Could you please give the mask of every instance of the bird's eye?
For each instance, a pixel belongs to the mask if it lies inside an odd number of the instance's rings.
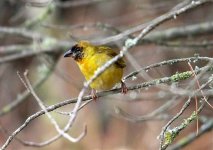
[[[73,52],[77,52],[82,50],[82,48],[77,45],[74,45],[72,48],[72,49]]]
[[[78,47],[77,46],[76,51],[80,51],[80,47]]]

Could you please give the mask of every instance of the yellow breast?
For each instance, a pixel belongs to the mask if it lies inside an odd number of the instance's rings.
[[[123,68],[121,68],[113,64],[107,69],[98,77],[90,84],[90,87],[97,90],[108,90],[112,88],[115,84],[120,82],[123,74]],[[88,80],[93,76],[95,71],[100,67],[103,65],[113,57],[111,57],[103,53],[100,53],[84,59],[83,61],[79,62],[78,63],[80,69],[84,76],[85,76],[86,80]]]

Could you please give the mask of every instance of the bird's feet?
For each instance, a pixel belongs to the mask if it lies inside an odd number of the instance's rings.
[[[91,90],[91,95],[93,100],[96,101],[98,97],[97,98],[96,90],[94,89]]]
[[[128,90],[125,83],[122,81],[121,82],[121,93],[125,94],[129,91]]]

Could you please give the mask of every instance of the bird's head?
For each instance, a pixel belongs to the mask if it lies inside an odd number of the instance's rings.
[[[69,50],[64,53],[64,57],[72,57],[75,61],[79,61],[80,60],[84,57],[84,53],[87,48],[91,46],[91,44],[89,42],[85,41],[80,41],[80,42],[71,47]]]

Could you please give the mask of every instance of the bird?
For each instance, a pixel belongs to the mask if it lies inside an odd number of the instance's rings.
[[[72,57],[75,61],[79,67],[82,73],[87,81],[90,80],[93,76],[96,70],[117,55],[117,54],[112,48],[102,45],[94,45],[88,41],[79,41],[78,43],[73,46],[68,50],[64,53],[64,57]],[[91,95],[93,100],[97,99],[96,91],[110,90],[111,89],[118,83],[120,82],[121,84],[121,93],[126,94],[128,90],[125,84],[122,80],[123,73],[126,66],[126,64],[124,60],[124,58],[120,58],[113,64],[102,73],[89,85],[91,88]]]

